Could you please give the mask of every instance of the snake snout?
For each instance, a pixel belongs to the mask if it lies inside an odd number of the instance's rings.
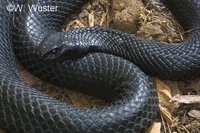
[[[43,59],[41,60],[49,61],[57,59],[62,60],[67,59],[71,59],[83,57],[85,55],[90,52],[91,48],[90,50],[89,46],[82,45],[78,45],[74,40],[69,41],[65,41],[64,38],[64,34],[60,33],[56,32],[58,33],[52,33],[47,36],[39,46],[38,49],[38,56]]]

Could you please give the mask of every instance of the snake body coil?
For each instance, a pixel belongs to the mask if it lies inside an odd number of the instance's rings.
[[[189,77],[198,76],[200,72],[200,31],[197,29],[189,35],[188,39],[184,42],[176,45],[162,44],[159,42],[147,40],[129,35],[113,29],[89,28],[73,29],[64,33],[58,32],[60,25],[76,10],[80,8],[87,0],[30,0],[26,1],[20,0],[0,0],[0,94],[0,128],[10,132],[16,132],[20,133],[27,132],[51,132],[80,133],[123,133],[135,133],[144,132],[151,122],[157,111],[158,102],[156,91],[152,84],[139,68],[140,67],[145,73],[163,78],[172,79],[181,79]],[[110,102],[111,104],[93,109],[81,109],[72,105],[67,104],[50,97],[25,84],[17,73],[16,64],[15,53],[24,66],[35,75],[42,79],[56,84],[62,86],[79,89],[83,92],[103,98]],[[166,4],[186,30],[196,28],[198,28],[200,20],[200,2],[197,0],[167,0]],[[49,5],[58,7],[56,12],[30,12],[27,5],[37,5],[45,6]],[[19,4],[24,5],[23,11],[14,13],[8,12],[6,8],[10,4]],[[57,59],[58,56],[60,61],[44,61],[44,58],[49,59]],[[135,67],[134,63],[139,67]],[[70,58],[75,56],[77,58]]]

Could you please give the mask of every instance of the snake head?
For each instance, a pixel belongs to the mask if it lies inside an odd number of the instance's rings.
[[[58,60],[71,59],[78,58],[82,57],[88,53],[89,53],[89,48],[84,46],[81,46],[74,42],[75,41],[70,41],[70,39],[66,39],[63,35],[63,33],[57,32],[56,33],[48,35],[44,40],[39,46],[38,55],[44,60],[49,61],[54,60]],[[66,41],[67,40],[69,41]]]
[[[42,57],[45,60],[52,60],[56,59],[60,60],[69,59],[79,58],[83,56],[84,55],[86,55],[87,51],[85,48],[83,49],[78,46],[70,46],[63,45],[56,47],[43,54]]]

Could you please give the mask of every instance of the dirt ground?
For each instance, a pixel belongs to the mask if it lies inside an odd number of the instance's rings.
[[[64,29],[67,30],[72,27],[91,27],[93,26],[110,27],[117,29],[149,39],[159,40],[160,41],[169,43],[174,42],[180,42],[184,40],[187,36],[188,31],[184,31],[181,27],[176,21],[167,9],[162,6],[161,4],[157,3],[153,0],[146,0],[145,6],[140,0],[94,0],[94,1],[84,6],[82,11],[79,15],[72,17],[71,21],[67,22]],[[150,128],[146,133],[200,133],[200,79],[185,81],[167,81],[161,80],[153,76],[152,78],[157,88],[160,103],[159,108],[159,114],[152,124]],[[44,92],[63,101],[76,105],[80,107],[92,107],[104,104],[104,101],[94,97],[89,96],[70,90],[60,88],[44,82],[33,76],[26,71],[23,67],[19,65],[18,68],[19,72],[26,82],[40,89]]]

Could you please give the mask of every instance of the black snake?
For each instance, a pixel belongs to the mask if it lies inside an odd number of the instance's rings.
[[[162,44],[156,41],[146,40],[116,30],[105,28],[90,28],[72,29],[64,33],[58,32],[60,26],[74,11],[79,9],[88,0],[0,0],[0,128],[10,132],[28,133],[33,132],[51,132],[80,133],[135,133],[144,132],[151,122],[153,117],[156,115],[158,103],[156,91],[152,84],[140,69],[142,69],[147,74],[167,79],[184,79],[199,76],[200,70],[200,32],[198,28],[200,21],[200,0],[167,0],[166,4],[185,30],[194,29],[189,35],[187,40],[179,44]],[[85,93],[103,98],[107,100],[109,104],[101,107],[90,109],[85,108],[81,109],[72,105],[67,104],[50,97],[25,84],[17,73],[16,64],[15,53],[24,66],[35,75],[46,81],[70,88],[75,88]],[[29,11],[28,5],[54,6],[58,7],[56,12],[41,12]],[[10,12],[7,11],[9,4],[16,5],[23,5],[23,10]],[[135,63],[139,68],[134,65]]]

